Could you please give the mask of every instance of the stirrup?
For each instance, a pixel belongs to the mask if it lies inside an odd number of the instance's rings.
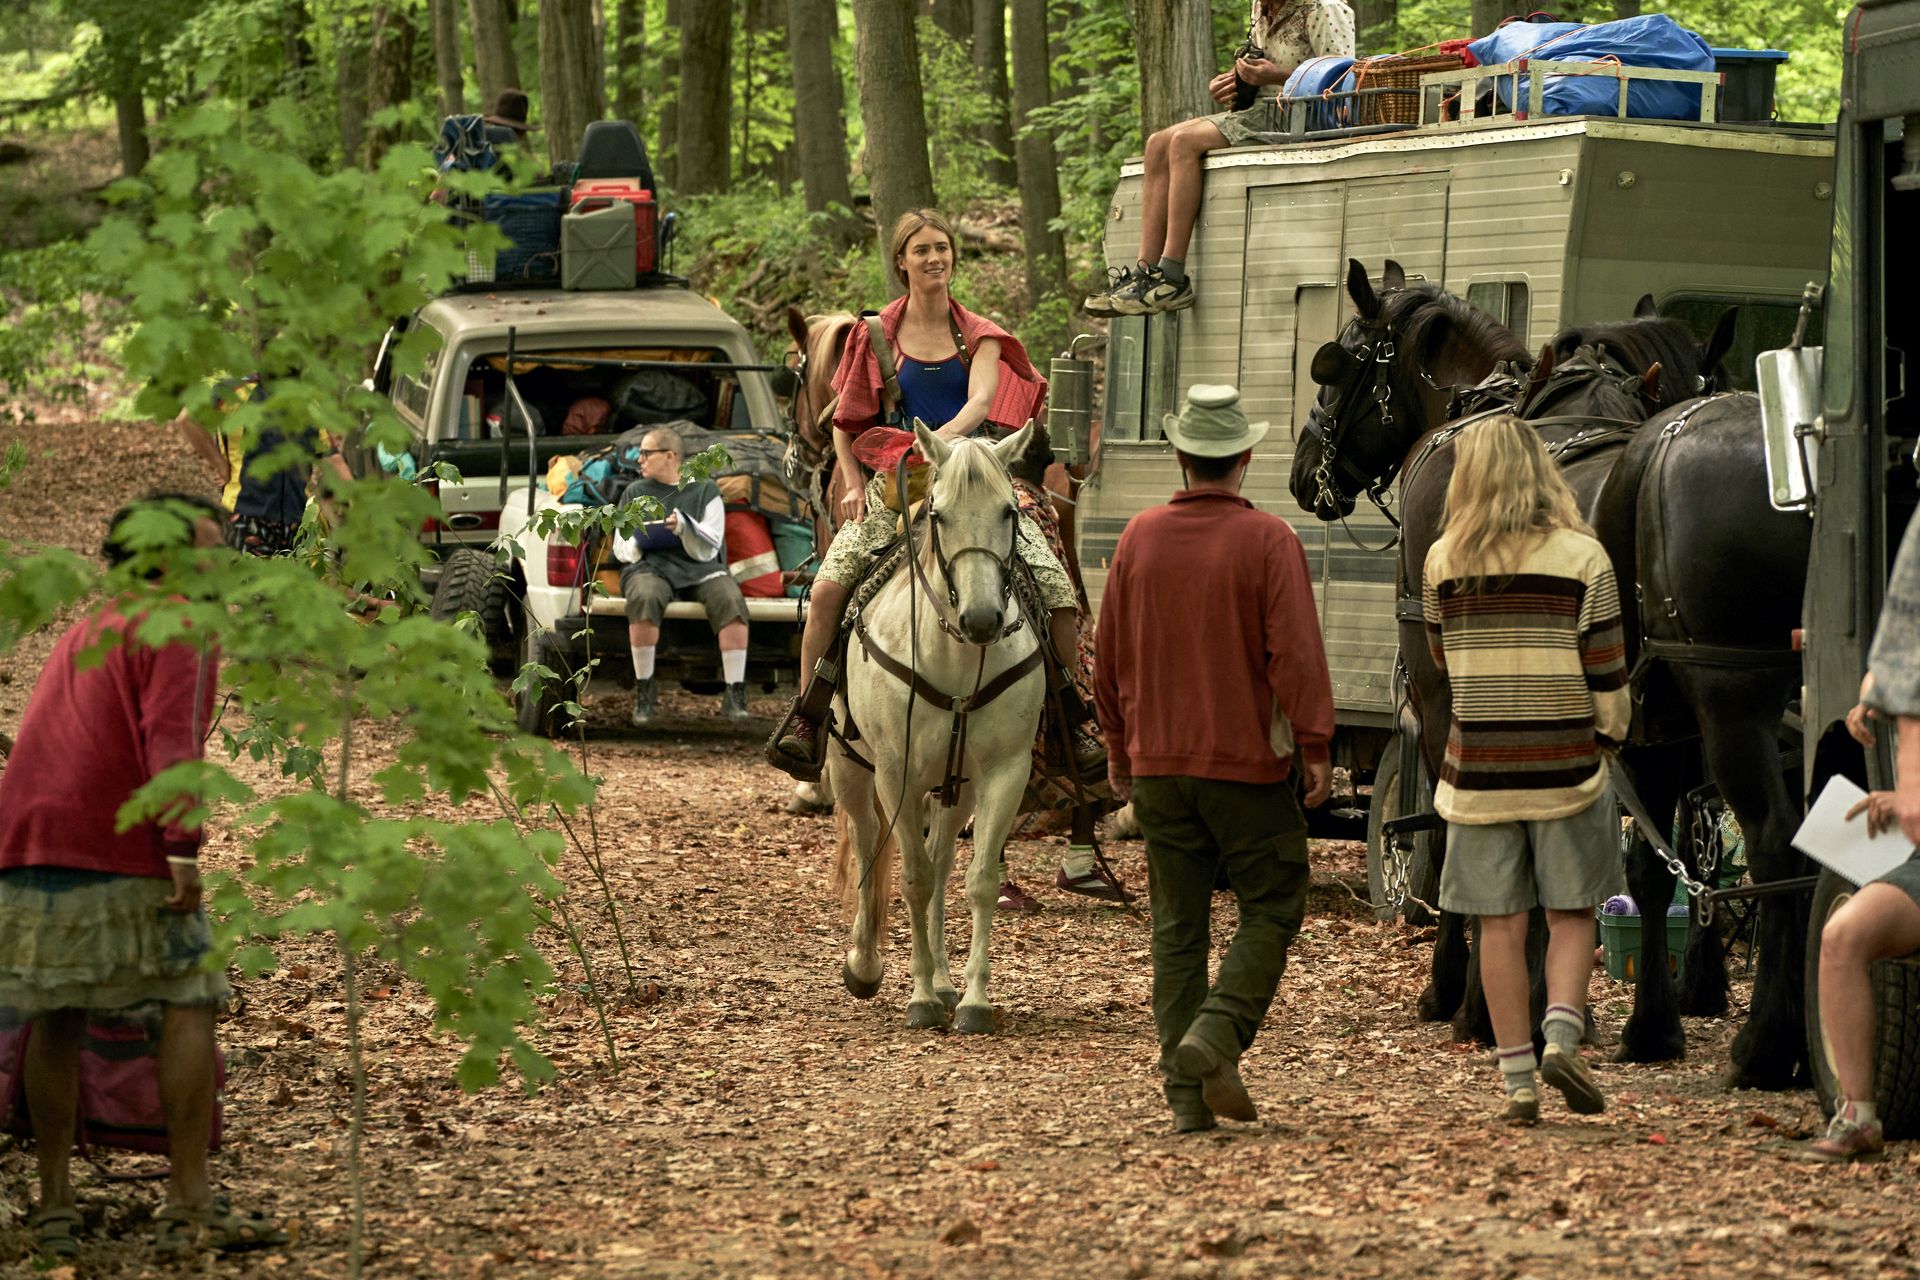
[[[769,764],[799,781],[812,783],[820,778],[824,769],[826,740],[832,723],[831,707],[823,719],[806,716],[800,704],[800,698],[796,697],[766,743],[762,753]],[[814,755],[807,760],[780,749],[780,745],[795,721],[804,716],[814,727]]]

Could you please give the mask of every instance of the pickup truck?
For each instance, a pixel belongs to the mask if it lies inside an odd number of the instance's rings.
[[[424,481],[439,497],[443,514],[421,533],[437,552],[438,565],[426,573],[437,617],[475,612],[501,670],[534,661],[565,675],[597,657],[593,677],[631,683],[618,574],[586,560],[591,550],[536,531],[536,514],[547,508],[571,509],[544,482],[555,457],[592,455],[635,426],[674,421],[705,429],[704,442],[764,440],[785,430],[777,398],[791,386],[790,372],[759,362],[747,332],[712,301],[680,286],[662,285],[603,292],[518,288],[452,294],[433,300],[391,334],[373,376],[412,431],[411,468],[425,476],[439,463],[452,464],[460,479]],[[749,681],[770,689],[796,675],[803,600],[750,597]],[[699,604],[676,601],[667,611],[656,671],[698,692],[722,688],[717,652]],[[518,719],[528,732],[556,732],[560,704],[572,695],[562,684],[538,680],[515,690]],[[386,355],[396,336],[413,325],[429,328],[438,340],[418,375],[395,374]],[[366,455],[351,459],[359,469],[382,464]],[[509,543],[519,552],[504,561],[496,551]]]

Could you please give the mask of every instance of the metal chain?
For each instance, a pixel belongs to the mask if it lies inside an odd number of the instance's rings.
[[[1656,843],[1648,841],[1649,846],[1683,885],[1697,908],[1702,926],[1712,924],[1714,909],[1713,901],[1707,895],[1713,887],[1708,883],[1692,877],[1682,860],[1664,850]],[[1629,818],[1628,834],[1623,834],[1623,854],[1630,846],[1632,837],[1630,833],[1635,822]]]
[[[1383,866],[1383,889],[1387,904],[1396,917],[1402,912],[1411,892],[1413,837],[1401,835],[1391,838]]]

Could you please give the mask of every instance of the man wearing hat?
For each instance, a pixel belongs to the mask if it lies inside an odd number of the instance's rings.
[[[508,131],[506,137],[490,136],[490,141],[523,142],[532,129],[529,119],[529,98],[523,90],[511,87],[502,89],[497,96],[492,111],[482,117],[485,124]]]
[[[1167,1097],[1177,1133],[1211,1129],[1217,1116],[1251,1122],[1257,1115],[1237,1067],[1262,1022],[1303,917],[1308,874],[1304,810],[1324,802],[1330,790],[1329,741],[1335,724],[1331,686],[1305,554],[1291,526],[1240,497],[1242,479],[1269,424],[1249,422],[1231,385],[1193,385],[1182,413],[1164,419],[1186,487],[1129,522],[1111,562],[1096,635],[1096,702],[1107,737],[1110,776],[1116,796],[1131,799],[1147,845],[1153,920],[1153,1007]],[[1209,987],[1211,894],[1222,876],[1239,902],[1239,927]]]

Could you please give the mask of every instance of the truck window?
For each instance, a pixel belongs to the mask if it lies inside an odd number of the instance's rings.
[[[1733,344],[1721,364],[1721,389],[1753,390],[1755,358],[1761,352],[1788,346],[1798,317],[1799,298],[1682,294],[1663,299],[1658,306],[1661,314],[1682,321],[1699,342],[1706,342],[1727,307],[1737,307]],[[1823,342],[1823,321],[1817,314],[1810,320],[1805,342],[1815,347]]]
[[[1499,320],[1524,344],[1529,344],[1530,300],[1528,283],[1521,281],[1486,281],[1469,284],[1466,297],[1469,304]]]
[[[1177,402],[1176,361],[1178,349],[1178,312],[1150,316],[1116,316],[1110,328],[1106,402],[1102,428],[1102,441],[1155,442],[1162,440],[1161,417],[1175,408]]]
[[[1329,283],[1299,286],[1295,293],[1295,343],[1292,378],[1293,398],[1292,425],[1305,423],[1321,389],[1314,381],[1310,373],[1313,357],[1321,346],[1339,336],[1342,293],[1339,286]]]

